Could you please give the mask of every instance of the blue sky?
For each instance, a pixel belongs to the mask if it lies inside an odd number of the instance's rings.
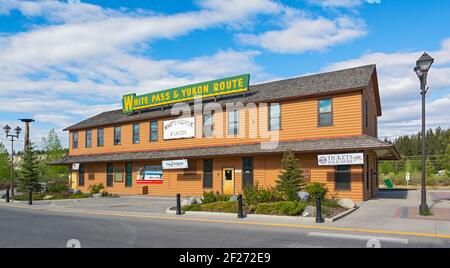
[[[430,0],[425,2],[417,0],[294,0],[290,1],[254,0],[141,1],[137,0],[28,1],[0,0],[0,125],[9,124],[14,127],[18,124],[17,118],[31,117],[37,120],[32,127],[33,140],[37,142],[53,127],[67,145],[67,133],[61,132],[63,128],[100,112],[120,107],[120,95],[132,92],[143,93],[201,81],[250,72],[252,84],[313,73],[376,63],[378,68],[384,116],[380,119],[380,139],[420,131],[420,98],[417,79],[412,71],[416,59],[426,50],[437,59],[428,79],[431,87],[428,102],[428,127],[450,126],[450,29],[448,25],[450,1]]]

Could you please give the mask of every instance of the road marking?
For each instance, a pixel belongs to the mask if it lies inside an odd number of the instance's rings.
[[[93,212],[80,211],[72,210],[73,211],[65,210],[58,210],[54,209],[50,210],[46,209],[47,212],[73,213],[92,215],[112,216],[125,218],[129,217],[134,218],[167,220],[192,221],[201,222],[224,223],[247,225],[268,226],[275,227],[282,227],[302,229],[328,230],[366,233],[374,233],[396,235],[406,236],[423,237],[446,239],[450,239],[450,234],[442,234],[424,233],[414,232],[396,231],[384,230],[370,229],[346,227],[340,227],[312,225],[287,224],[263,222],[251,222],[241,221],[219,220],[196,218],[191,218],[184,216],[167,216],[145,215],[130,212],[121,214],[115,213]],[[0,204],[1,206],[19,209],[37,210],[39,209],[28,207],[22,207]]]
[[[346,239],[361,240],[365,241],[376,240],[383,242],[395,243],[402,244],[408,244],[408,239],[404,239],[388,237],[365,236],[357,235],[342,234],[336,233],[327,233],[315,232],[311,232],[307,234],[309,235],[308,236],[320,237],[331,238],[339,238]]]

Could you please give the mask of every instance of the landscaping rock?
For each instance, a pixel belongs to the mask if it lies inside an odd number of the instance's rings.
[[[343,198],[338,201],[338,205],[344,208],[351,209],[355,207],[356,207],[356,205],[352,199],[347,198]]]
[[[181,200],[181,206],[185,206],[193,204],[191,203],[193,202],[189,199],[185,199]]]
[[[235,195],[230,196],[230,197],[229,201],[232,202],[234,202],[238,200],[238,195],[235,194]]]
[[[79,190],[73,190],[72,193],[75,194],[79,194],[82,192]]]
[[[316,215],[316,207],[310,205],[308,206],[307,206],[302,214],[303,217],[316,217],[317,213]]]
[[[51,195],[47,195],[43,197],[43,200],[49,200],[53,198],[53,196]]]
[[[191,204],[202,204],[202,200],[201,197],[195,196],[194,197],[190,197],[189,199]]]
[[[98,193],[91,195],[95,198],[98,198],[103,196],[102,193]]]
[[[301,199],[299,200],[305,201],[309,201],[310,197],[310,194],[307,192],[301,191],[297,193],[299,198]]]

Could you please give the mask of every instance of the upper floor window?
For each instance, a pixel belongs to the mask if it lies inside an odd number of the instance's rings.
[[[97,131],[97,146],[100,147],[104,145],[104,130],[103,128],[99,128]]]
[[[138,144],[139,142],[140,126],[140,124],[139,123],[135,123],[134,125],[133,123],[133,144]]]
[[[92,147],[92,130],[86,130],[85,135],[86,133],[85,138],[85,147],[88,148]]]
[[[319,127],[328,126],[332,126],[333,122],[332,109],[332,99],[321,99],[323,100],[319,100],[319,108],[318,123]]]
[[[119,126],[115,127],[114,128],[114,145],[120,145],[121,143],[121,127]]]
[[[155,142],[158,141],[158,121],[156,120],[150,122],[150,140],[151,142]]]
[[[281,129],[281,108],[280,104],[271,104],[269,110],[269,130],[272,131],[276,131]]]
[[[73,132],[72,135],[72,145],[73,149],[77,149],[78,147],[78,132]]]
[[[203,117],[203,136],[206,137],[212,137],[213,135],[213,114],[211,113],[207,114],[204,114]]]
[[[228,119],[227,117],[228,123],[228,135],[237,135],[239,132],[239,112],[238,110],[228,111]]]

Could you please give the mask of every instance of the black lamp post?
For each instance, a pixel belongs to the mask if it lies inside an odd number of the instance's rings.
[[[414,71],[417,75],[420,81],[421,92],[422,98],[422,183],[421,194],[420,215],[426,215],[429,213],[428,206],[426,202],[426,174],[425,151],[426,143],[425,120],[425,100],[426,94],[428,90],[427,85],[427,76],[432,64],[433,64],[434,60],[431,56],[425,52],[417,61],[415,66]]]
[[[11,196],[14,200],[14,166],[13,168],[14,164],[14,139],[18,139],[22,129],[18,126],[14,129],[15,134],[9,134],[10,130],[11,132],[11,127],[8,125],[7,125],[3,127],[3,129],[6,134],[6,138],[10,138],[11,144]]]

